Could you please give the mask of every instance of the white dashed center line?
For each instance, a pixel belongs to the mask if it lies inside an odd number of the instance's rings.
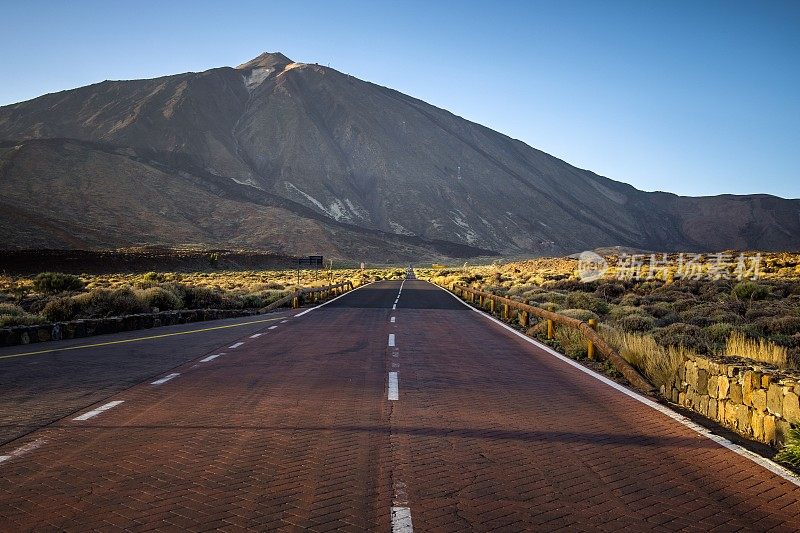
[[[205,358],[200,360],[200,362],[208,362],[213,360],[222,355],[224,355],[221,353],[219,354],[217,354],[211,355]]]
[[[392,316],[390,319],[391,324],[396,322],[396,317]]]
[[[391,523],[392,533],[413,533],[413,529],[410,508],[406,507],[391,507]]]
[[[272,325],[274,326],[271,326],[267,329],[272,330],[273,330],[277,328],[278,326],[276,325]]]
[[[392,310],[396,310],[396,303],[392,306]]]
[[[72,420],[76,421],[81,421],[86,420],[98,415],[103,412],[108,410],[124,402],[125,401],[113,401],[105,404],[97,408],[77,417]]]
[[[38,448],[47,443],[47,440],[43,438],[39,438],[34,441],[26,444],[12,451],[7,455],[0,455],[0,464],[13,458],[21,456],[29,452]]]
[[[153,385],[160,385],[165,383],[179,376],[181,374],[177,373],[171,373],[166,376],[155,381],[150,384]]]
[[[263,333],[257,333],[251,336],[248,338],[255,339],[263,335]]]
[[[243,342],[238,342],[234,344],[230,346],[229,345],[229,349],[235,349],[243,345],[245,343]]]
[[[389,334],[388,339],[388,346],[390,347],[394,347],[395,345],[395,334],[391,333],[393,334]]]
[[[284,324],[282,323],[286,323],[289,321],[287,320],[283,320],[279,323]]]
[[[394,401],[399,400],[398,372],[389,372],[388,377],[388,400]]]

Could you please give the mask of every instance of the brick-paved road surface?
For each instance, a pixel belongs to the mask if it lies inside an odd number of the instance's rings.
[[[218,347],[222,344],[259,331],[284,316],[285,311],[261,316],[194,323],[70,340],[0,348],[0,445],[2,445],[157,374]],[[133,341],[99,346],[82,350],[63,350],[72,347],[106,343],[110,341]],[[44,354],[7,358],[3,357],[42,350],[57,350]]]
[[[189,335],[173,348],[191,361],[168,371],[181,374],[159,386],[144,382],[108,398],[125,402],[83,422],[69,418],[0,446],[0,509],[0,529],[105,530],[122,529],[389,530],[391,506],[409,508],[415,530],[590,530],[671,531],[800,530],[800,488],[533,346],[468,309],[447,294],[422,281],[406,281],[394,312],[400,282],[375,283],[288,322],[263,324],[260,338],[241,337],[239,348],[228,349],[231,338],[218,346],[226,354],[206,363],[198,362],[209,350],[198,350]],[[388,372],[398,372],[399,400],[387,400]],[[395,334],[395,347],[388,346],[388,334]],[[66,356],[56,364],[70,366]]]

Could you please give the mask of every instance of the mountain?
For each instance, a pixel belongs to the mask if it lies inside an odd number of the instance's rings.
[[[800,249],[800,202],[766,195],[683,197],[661,192],[648,193],[570,165],[535,148],[406,95],[316,64],[296,63],[279,53],[266,53],[235,68],[226,67],[147,80],[108,81],[0,108],[0,227],[4,247],[96,247],[141,244],[198,244],[261,248],[283,253],[319,253],[356,259],[403,260],[500,254],[513,255],[567,253],[604,246],[624,246],[653,250]]]

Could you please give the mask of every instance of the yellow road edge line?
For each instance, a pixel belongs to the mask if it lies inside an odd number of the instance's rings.
[[[180,332],[176,332],[137,338],[112,341],[99,343],[58,348],[0,356],[0,360],[55,352],[97,347],[142,341],[180,335],[184,335],[209,331],[243,326],[279,320],[286,317],[279,317],[225,325]]]

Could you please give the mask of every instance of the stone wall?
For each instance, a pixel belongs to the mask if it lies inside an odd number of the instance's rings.
[[[681,367],[670,391],[663,387],[661,392],[675,403],[699,413],[743,435],[758,441],[774,445],[782,445],[791,424],[800,422],[800,376],[791,376],[769,367],[736,358],[716,359],[696,356],[688,358]]]
[[[202,309],[198,310],[167,311],[156,313],[137,314],[118,317],[79,320],[35,326],[19,326],[7,328],[0,328],[0,346],[22,345],[32,343],[86,337],[95,335],[151,328],[155,327],[235,317],[256,315],[259,311],[251,310],[235,310]]]

